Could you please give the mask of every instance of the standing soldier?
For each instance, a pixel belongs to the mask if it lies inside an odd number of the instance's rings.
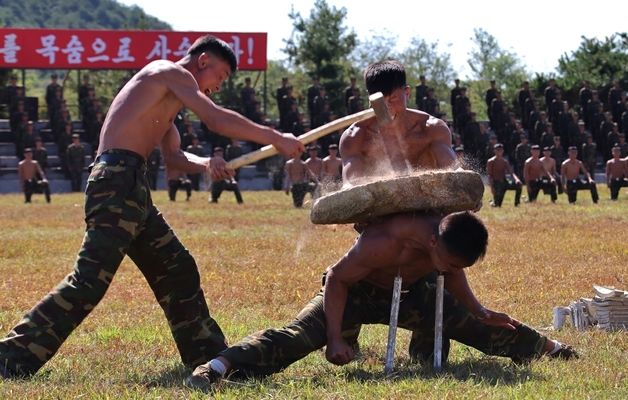
[[[590,133],[586,133],[586,142],[582,146],[582,158],[586,168],[590,173],[594,173],[597,161],[597,144],[593,141],[593,137]]]
[[[521,133],[520,138],[520,143],[516,146],[515,153],[515,171],[518,176],[523,177],[523,170],[525,162],[531,155],[531,147],[528,141],[527,135]]]
[[[421,84],[416,85],[415,97],[416,106],[418,110],[425,111],[425,105],[424,100],[428,95],[428,87],[426,84],[426,79],[424,75],[420,75],[419,79]]]
[[[494,146],[495,156],[489,159],[486,166],[489,183],[493,194],[493,201],[490,206],[497,207],[501,207],[506,190],[515,190],[515,199],[514,204],[516,208],[520,204],[520,200],[522,188],[522,183],[517,175],[513,172],[511,167],[507,160],[503,158],[504,150],[502,143],[499,143]],[[512,180],[507,179],[507,174],[512,174]]]
[[[47,203],[51,202],[50,190],[48,182],[42,169],[37,161],[33,159],[32,149],[26,148],[24,151],[24,159],[18,163],[18,174],[25,197],[25,203],[31,203],[31,198],[33,193],[44,193]]]
[[[39,163],[39,165],[43,171],[46,171],[48,164],[48,156],[46,148],[44,147],[42,139],[38,136],[35,140],[35,148],[33,151],[33,159]]]
[[[570,204],[575,204],[577,197],[577,191],[580,190],[586,189],[590,190],[593,203],[597,203],[599,198],[595,182],[580,160],[577,159],[577,148],[573,146],[568,149],[569,158],[562,163],[561,169],[562,183],[564,187],[564,191],[567,193]],[[584,175],[587,178],[584,180],[580,179],[580,174]]]
[[[147,161],[147,175],[149,186],[151,190],[157,190],[157,182],[159,170],[161,162],[161,152],[159,148],[160,147],[156,147],[150,154]]]
[[[80,138],[79,134],[72,134],[72,142],[68,147],[66,152],[67,164],[67,168],[69,172],[71,181],[71,187],[73,192],[81,192],[82,174],[85,164],[85,151],[82,144],[80,142]]]
[[[190,145],[188,145],[186,151],[197,156],[201,157],[205,157],[205,151],[203,146],[199,142],[198,136],[194,134],[191,140],[192,141]],[[202,173],[190,173],[187,175],[192,184],[192,189],[199,192],[200,181]]]

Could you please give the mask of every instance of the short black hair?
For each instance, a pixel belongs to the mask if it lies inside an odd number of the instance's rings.
[[[451,213],[442,219],[438,227],[438,236],[449,253],[465,262],[467,265],[471,265],[486,254],[488,242],[488,232],[482,221],[473,213],[469,211]]]
[[[235,72],[237,69],[237,60],[235,54],[231,48],[226,42],[211,35],[206,35],[197,39],[188,50],[187,54],[192,56],[200,54],[203,52],[208,52],[222,59],[230,65],[231,72]]]
[[[406,76],[405,69],[401,63],[395,60],[385,60],[387,61],[378,62],[371,64],[367,67],[364,73],[364,78],[367,90],[370,95],[379,92],[386,96],[390,95],[393,90],[407,86],[406,85]]]

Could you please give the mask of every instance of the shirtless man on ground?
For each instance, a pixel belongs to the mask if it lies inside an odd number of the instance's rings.
[[[180,135],[172,121],[182,106],[193,111],[209,129],[233,138],[273,145],[285,156],[290,158],[302,152],[304,147],[292,134],[282,134],[270,128],[256,124],[234,112],[217,106],[209,97],[237,67],[236,56],[226,43],[211,36],[204,36],[193,43],[184,57],[176,62],[160,60],[149,63],[127,82],[112,102],[102,128],[97,156],[88,179],[85,201],[87,229],[74,269],[53,291],[41,300],[0,342],[0,377],[28,376],[37,372],[56,352],[70,334],[94,308],[103,297],[124,256],[128,254],[145,276],[167,318],[184,365],[192,368],[210,359],[226,347],[225,338],[218,324],[210,315],[200,283],[199,273],[194,259],[178,239],[152,201],[146,174],[146,160],[155,147],[160,145],[165,164],[186,173],[209,172],[214,180],[227,178],[233,173],[226,168],[225,159],[200,157],[181,151]]]
[[[435,294],[434,275],[439,272],[445,275],[443,336],[473,347],[487,354],[509,357],[516,362],[524,362],[546,355],[568,359],[578,356],[574,349],[544,336],[535,330],[505,314],[488,309],[477,299],[468,284],[464,271],[485,255],[489,233],[483,223],[471,212],[458,212],[444,217],[416,214],[397,214],[368,225],[348,252],[327,270],[322,289],[288,325],[279,329],[268,329],[251,335],[224,351],[216,358],[198,367],[187,381],[188,386],[205,390],[210,389],[231,372],[237,377],[261,377],[278,372],[311,353],[326,346],[325,355],[328,361],[337,365],[347,364],[355,358],[355,347],[362,324],[388,324],[391,304],[391,293],[395,276],[400,273],[403,283],[398,321],[399,327],[420,334],[417,340],[418,357],[427,362],[433,357]],[[444,341],[443,352],[445,361],[449,350],[449,341]]]
[[[32,194],[40,192],[44,193],[47,203],[51,203],[51,200],[49,184],[46,178],[43,170],[37,161],[33,159],[33,153],[31,148],[26,148],[24,151],[24,159],[18,163],[18,174],[25,197],[25,203],[31,203]]]
[[[569,158],[562,163],[561,168],[562,183],[564,190],[568,196],[569,204],[575,204],[578,190],[590,190],[593,203],[597,203],[599,198],[595,182],[580,160],[577,159],[577,147],[571,146],[568,150],[568,154]],[[585,176],[585,181],[580,178],[581,174]]]
[[[524,179],[527,186],[528,197],[530,202],[536,201],[539,192],[542,188],[545,193],[549,192],[552,202],[557,201],[557,191],[555,179],[545,167],[544,163],[540,159],[540,147],[534,144],[531,148],[531,157],[527,159],[524,165]],[[543,181],[544,176],[548,181]]]
[[[617,200],[618,198],[619,192],[622,187],[628,187],[628,177],[626,173],[627,167],[627,161],[620,158],[621,153],[621,149],[618,145],[612,148],[612,154],[613,158],[607,161],[606,168],[606,174],[607,184],[611,193],[611,200]]]
[[[192,182],[189,178],[187,174],[183,172],[172,167],[166,167],[166,177],[168,185],[168,193],[170,201],[176,201],[176,194],[179,189],[184,189],[186,192],[186,201],[190,200],[192,192]]]

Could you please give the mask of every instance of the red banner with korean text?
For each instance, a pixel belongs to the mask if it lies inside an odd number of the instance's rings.
[[[140,69],[149,62],[158,59],[165,59],[176,61],[184,56],[191,45],[197,38],[209,33],[229,43],[238,58],[238,70],[265,70],[267,66],[267,33],[188,32],[160,31],[81,30],[61,29],[0,28],[0,68],[37,69]]]

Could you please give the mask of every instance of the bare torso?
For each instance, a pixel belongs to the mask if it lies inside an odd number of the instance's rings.
[[[544,164],[538,159],[533,158],[529,158],[526,162],[524,167],[526,172],[525,176],[527,181],[534,181],[539,179],[546,175]]]
[[[325,179],[337,180],[341,179],[342,169],[342,163],[341,159],[335,158],[331,158],[331,156],[327,156],[327,157],[323,159],[322,173],[322,177]]]
[[[381,135],[376,118],[368,119],[352,126],[344,133],[340,143],[344,173],[345,183],[353,184],[381,177],[407,174],[417,169],[431,169],[453,165],[456,159],[451,147],[451,137],[449,131],[444,122],[423,112],[409,109],[397,118],[402,118],[395,129]],[[353,158],[359,158],[359,164],[351,162]],[[350,171],[346,166],[350,163]]]
[[[361,235],[368,235],[373,234],[401,244],[400,251],[396,252],[395,260],[382,260],[382,264],[394,265],[394,268],[381,268],[373,270],[364,280],[381,288],[390,289],[397,274],[401,275],[404,288],[410,285],[435,270],[434,266],[428,251],[428,243],[434,228],[434,224],[438,225],[439,217],[414,217],[408,214],[398,214],[370,224]]]
[[[543,164],[545,168],[550,174],[555,175],[557,174],[556,167],[556,161],[551,157],[543,157],[540,159]]]
[[[307,182],[309,177],[306,164],[302,160],[298,159],[292,159],[287,161],[285,165],[285,170],[291,183],[293,184]]]
[[[106,150],[115,148],[133,151],[147,158],[153,149],[160,144],[161,140],[171,127],[174,118],[183,105],[166,86],[163,81],[165,72],[174,68],[183,69],[183,67],[171,62],[162,60],[150,63],[128,81],[112,102],[103,125],[100,136],[99,154]]]
[[[21,180],[30,180],[36,178],[38,173],[40,169],[38,162],[34,160],[26,160],[26,159],[19,162],[18,167],[18,173]]]
[[[308,158],[305,162],[306,166],[309,168],[312,173],[316,178],[320,179],[322,175],[323,166],[323,162],[320,158],[316,157],[317,158]]]
[[[574,160],[569,159],[563,162],[561,170],[563,171],[563,174],[566,179],[569,180],[577,179],[580,175],[582,171],[583,167],[582,162],[576,159]]]
[[[493,157],[487,161],[487,174],[491,177],[493,181],[505,181],[506,175],[510,170],[508,162],[502,158]]]
[[[621,179],[626,177],[626,171],[625,162],[620,159],[611,159],[607,161],[608,179]]]

